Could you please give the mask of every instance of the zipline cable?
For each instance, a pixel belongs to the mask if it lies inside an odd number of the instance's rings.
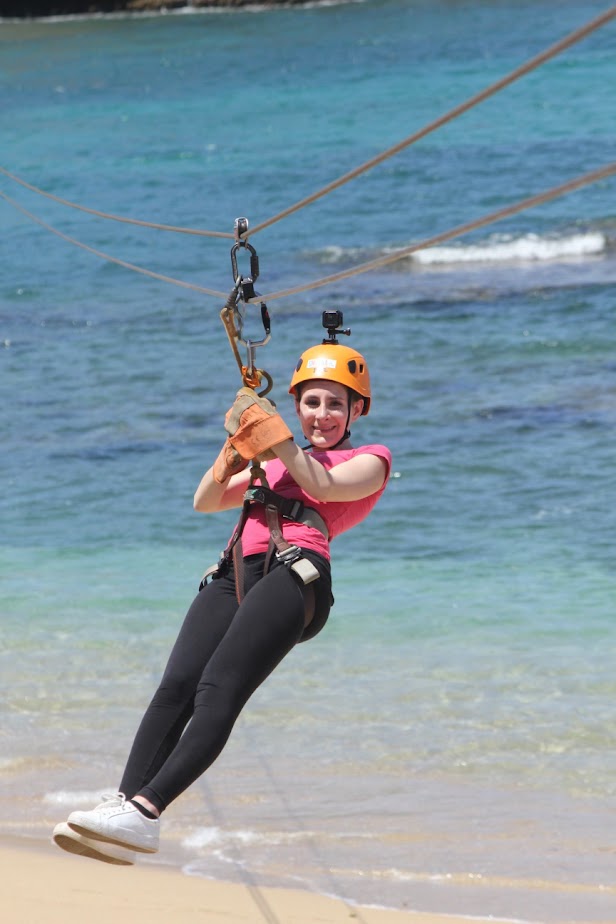
[[[301,834],[306,844],[327,880],[326,893],[337,896],[339,902],[344,905],[349,916],[359,924],[368,924],[359,906],[352,906],[344,896],[345,889],[335,875],[334,871],[319,847],[314,833],[308,829],[301,815],[295,811],[292,800],[288,796],[277,779],[270,763],[260,747],[258,739],[248,730],[248,726],[244,724],[243,729],[248,745],[250,753],[254,753],[262,768],[270,788],[283,807],[286,819],[291,822],[293,834]]]
[[[264,300],[271,301],[338,282],[363,273],[375,270],[404,258],[416,252],[442,243],[521,212],[542,204],[610,176],[616,174],[616,160],[610,164],[587,173],[567,182],[471,221],[394,252],[329,276],[284,290],[259,296]]]
[[[244,856],[233,838],[230,842],[230,851],[232,861],[239,879],[248,892],[251,898],[258,909],[263,920],[270,924],[282,924],[282,923],[260,888],[251,872]],[[196,781],[202,792],[207,805],[208,813],[220,831],[229,830],[228,820],[224,817],[206,774]]]
[[[101,218],[148,228],[192,235],[233,239],[233,233],[190,228],[151,222],[149,221],[120,216],[80,205],[71,201],[57,196],[31,184],[0,166],[0,172],[8,178],[29,190],[60,204],[92,215]]]
[[[250,303],[274,300],[323,287],[388,265],[419,251],[445,242],[547,202],[616,174],[616,161],[589,172],[550,189],[426,239],[378,258],[325,277],[287,289],[249,299]],[[76,240],[53,227],[27,210],[0,190],[0,196],[29,218],[47,230],[74,245],[106,260],[138,273],[181,287],[226,300],[228,293],[184,281],[152,271],[112,256]]]
[[[146,276],[181,287],[226,300],[228,293],[197,285],[147,269],[115,257],[79,241],[60,231],[26,209],[6,194],[0,190],[0,196],[15,208],[37,224],[69,243],[77,247],[95,255],[107,261]]]
[[[472,97],[406,138],[313,193],[268,219],[255,226],[248,234],[253,235],[259,232],[309,205],[388,159],[469,110],[506,87],[598,29],[616,17],[616,4],[602,14],[566,36]]]
[[[309,205],[388,159],[469,110],[532,71],[616,18],[616,4],[598,16],[569,34],[475,95],[409,136],[306,197],[254,227],[249,233],[253,235]],[[124,217],[83,206],[47,192],[31,184],[0,166],[0,173],[29,190],[65,206],[102,218],[149,228],[193,235],[233,239],[232,233],[183,227]]]

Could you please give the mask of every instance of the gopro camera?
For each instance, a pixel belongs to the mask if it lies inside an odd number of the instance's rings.
[[[322,314],[322,326],[328,331],[328,339],[324,339],[322,343],[337,343],[337,336],[343,334],[347,336],[351,334],[350,328],[342,329],[343,319],[343,313],[338,310],[325,310]]]

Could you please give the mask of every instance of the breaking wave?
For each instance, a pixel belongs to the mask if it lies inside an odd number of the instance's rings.
[[[482,243],[427,248],[412,255],[411,259],[421,265],[428,266],[442,264],[496,262],[533,262],[580,258],[599,255],[605,252],[607,245],[606,236],[598,230],[561,237],[544,237],[534,234],[528,234],[518,237],[503,235],[492,236]]]
[[[409,265],[416,267],[436,268],[459,265],[498,264],[569,262],[602,256],[613,247],[614,243],[603,230],[590,230],[568,234],[543,236],[532,233],[517,235],[493,234],[484,240],[470,244],[454,243],[450,245],[429,247],[401,258],[394,266]],[[404,248],[391,246],[371,251],[364,248],[348,248],[335,245],[324,248],[318,255],[320,264],[350,264],[367,261],[380,256],[392,254]]]

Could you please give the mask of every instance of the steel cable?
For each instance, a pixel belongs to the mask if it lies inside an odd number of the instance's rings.
[[[471,221],[389,254],[314,281],[296,286],[288,289],[260,296],[260,300],[271,301],[338,282],[369,271],[375,270],[404,258],[416,252],[442,243],[549,201],[608,177],[616,173],[616,161],[607,165],[575,178],[567,182]]]
[[[605,25],[616,17],[616,4],[601,14],[561,39],[470,98],[409,136],[306,197],[257,225],[246,235],[246,239],[320,199],[393,156],[497,93]],[[149,228],[193,235],[232,239],[234,235],[230,232],[212,231],[158,223],[116,215],[80,205],[40,189],[0,166],[0,173],[29,190],[65,206],[102,218]]]
[[[234,239],[234,234],[230,232],[221,232],[170,225],[126,217],[104,212],[78,204],[45,191],[31,184],[0,166],[0,172],[8,178],[29,190],[60,204],[86,213],[101,218],[148,228],[192,235]]]
[[[506,87],[598,29],[616,17],[616,4],[609,9],[518,67],[486,88],[411,135],[308,196],[270,218],[256,225],[248,234],[253,235],[307,206],[378,165],[449,122],[453,120]]]
[[[254,234],[308,205],[353,179],[470,109],[615,18],[616,9],[615,5],[517,68],[501,79],[417,132],[282,212],[259,224],[249,234]],[[418,251],[452,239],[558,197],[616,173],[616,164],[613,163],[522,201],[390,254],[314,281],[259,297],[270,301],[318,288],[376,269],[397,261]],[[215,297],[226,299],[227,293],[165,275],[112,256],[66,235],[29,211],[0,190],[0,196],[37,224],[66,241],[107,261],[152,278]],[[45,192],[17,177],[1,166],[0,173],[23,186],[62,204],[67,205],[96,216],[148,227],[184,233],[233,239],[235,234],[177,227],[121,217],[80,206]]]
[[[143,275],[181,287],[227,300],[228,293],[191,283],[147,269],[113,256],[77,240],[55,228],[19,204],[5,193],[0,190],[0,197],[5,200],[31,220],[53,234],[81,249],[93,254],[109,262]]]
[[[316,280],[276,292],[260,295],[250,302],[271,301],[323,287],[394,263],[416,252],[445,242],[547,202],[616,174],[616,161],[589,172],[550,189],[421,241],[378,258]],[[228,293],[191,283],[150,270],[117,258],[81,242],[65,234],[30,212],[0,190],[0,196],[29,218],[58,237],[86,251],[125,268],[161,281],[226,300]]]

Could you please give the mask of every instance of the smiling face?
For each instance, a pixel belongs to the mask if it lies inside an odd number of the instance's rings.
[[[336,446],[343,438],[347,427],[361,415],[363,404],[362,398],[351,403],[349,390],[340,383],[323,380],[315,380],[303,386],[299,400],[295,405],[303,434],[316,449],[325,450]],[[346,442],[341,445],[347,446]]]

